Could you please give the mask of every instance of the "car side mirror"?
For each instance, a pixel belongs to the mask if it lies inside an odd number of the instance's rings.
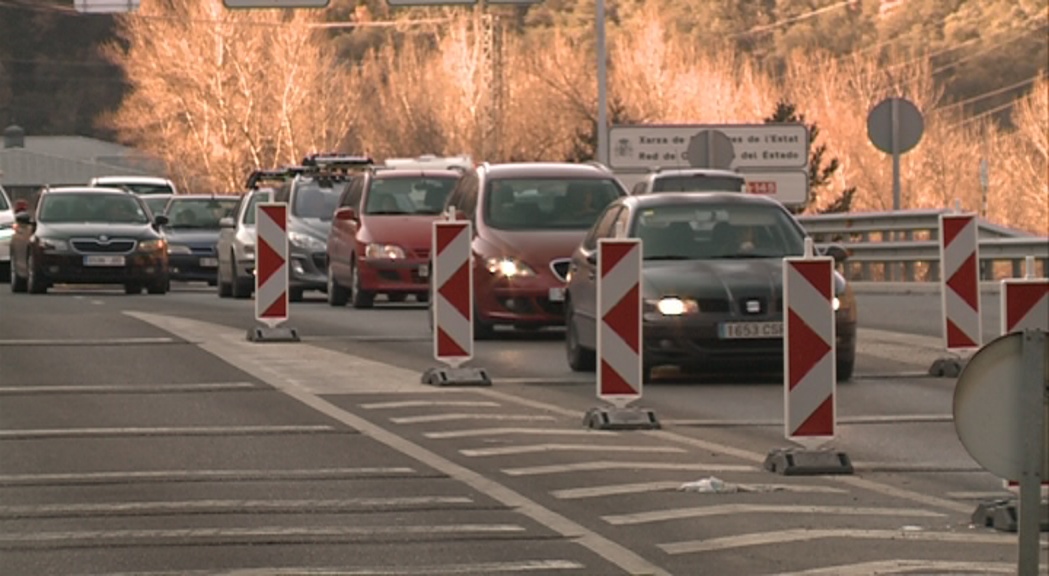
[[[587,253],[585,258],[588,263],[596,266],[598,263],[598,250],[594,250]]]
[[[29,225],[33,224],[32,216],[29,212],[25,211],[20,211],[15,214],[15,221],[20,224]]]
[[[840,264],[848,259],[848,252],[845,247],[839,244],[830,244],[824,250],[824,254],[833,258],[835,262]]]
[[[154,217],[154,223],[158,226],[166,226],[169,222],[169,218],[163,214],[159,214]]]
[[[235,228],[235,223],[232,217],[224,217],[219,220],[219,228]]]
[[[335,217],[337,220],[348,221],[357,221],[357,215],[356,210],[350,207],[344,207],[338,209],[335,213]]]

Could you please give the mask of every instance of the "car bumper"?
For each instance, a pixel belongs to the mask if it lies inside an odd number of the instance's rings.
[[[159,255],[139,254],[125,254],[125,264],[121,266],[88,266],[84,264],[84,254],[37,254],[38,268],[37,272],[50,283],[77,284],[121,284],[131,282],[147,282],[168,278],[168,265],[167,258]]]
[[[169,255],[170,278],[174,280],[187,281],[212,281],[217,279],[217,258],[213,255]]]
[[[327,286],[327,254],[323,251],[307,253],[292,252],[289,257],[289,286],[295,288],[324,290]]]
[[[361,288],[367,292],[385,293],[426,294],[430,289],[429,267],[429,261],[424,259],[379,260],[363,259],[358,259],[357,263],[360,276]]]
[[[477,313],[479,321],[496,324],[508,324],[524,326],[564,326],[564,283],[543,278],[533,278],[518,281],[492,280],[475,284],[475,301],[477,305]],[[475,274],[489,275],[487,271],[479,272],[475,270]]]
[[[0,238],[0,262],[5,262],[5,263],[10,261],[10,236],[5,238]]]

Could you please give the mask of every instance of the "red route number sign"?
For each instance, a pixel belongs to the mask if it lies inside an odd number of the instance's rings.
[[[766,195],[773,195],[777,193],[776,181],[751,181],[747,183],[747,190],[749,194]]]

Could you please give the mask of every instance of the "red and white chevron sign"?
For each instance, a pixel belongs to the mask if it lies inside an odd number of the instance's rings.
[[[835,319],[832,305],[834,260],[828,257],[789,257],[784,259],[783,272],[783,288],[785,305],[784,334],[785,426],[786,439],[796,442],[819,444],[836,435],[836,386]]]
[[[455,368],[473,357],[473,276],[471,262],[471,251],[472,229],[469,221],[450,220],[446,221],[435,221],[433,225],[432,242],[434,291],[433,296],[434,358]]]
[[[979,290],[979,267],[977,222],[974,214],[940,214],[940,248],[942,305],[944,321],[944,335],[947,350],[967,350],[981,348],[982,331]]]
[[[257,203],[256,208],[256,242],[255,309],[256,319],[272,328],[287,320],[288,316],[288,275],[287,258],[288,254],[287,223],[287,203]]]
[[[1001,296],[1001,323],[1003,335],[1029,329],[1039,329],[1049,333],[1049,279],[1044,278],[1036,279],[1006,279],[1002,281]]]
[[[642,264],[641,240],[635,238],[599,239],[598,250],[597,306],[600,319],[597,335],[598,370],[597,375],[597,398],[621,407],[641,397],[643,384],[641,347],[642,339],[642,304],[640,287]]]

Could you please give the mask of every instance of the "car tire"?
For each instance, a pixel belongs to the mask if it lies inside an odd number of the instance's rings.
[[[289,288],[288,293],[288,298],[289,302],[302,302],[304,297],[304,288]]]
[[[235,255],[231,252],[231,295],[237,299],[245,299],[250,298],[253,290],[253,282],[251,278],[244,279],[237,276]]]
[[[838,382],[847,382],[852,378],[854,370],[855,362],[854,357],[846,360],[838,360],[836,364],[836,376]]]
[[[137,295],[141,293],[142,289],[142,285],[135,283],[126,283],[124,286],[124,290],[125,294],[130,295]]]
[[[474,340],[491,340],[495,338],[496,334],[495,327],[493,323],[482,321],[475,304],[473,312],[473,331]]]
[[[0,283],[9,282],[12,276],[13,263],[9,261],[5,263],[0,263]]]
[[[344,307],[347,303],[349,299],[349,291],[344,287],[340,285],[335,277],[332,268],[329,263],[327,274],[328,278],[327,283],[327,300],[330,306],[335,307]]]
[[[578,372],[587,372],[596,370],[596,352],[583,346],[579,342],[578,331],[574,317],[574,311],[570,303],[566,308],[566,333],[565,337],[567,361],[572,370]]]
[[[27,279],[20,277],[17,273],[13,259],[10,268],[10,281],[11,291],[14,293],[25,293],[27,290]]]
[[[355,257],[351,255],[351,289],[350,300],[353,307],[357,309],[361,309],[372,308],[374,304],[374,294],[360,289],[360,276]]]
[[[217,272],[217,293],[220,298],[229,298],[232,294],[232,282],[225,282],[220,268]]]
[[[163,278],[151,283],[147,287],[147,293],[153,295],[162,295],[167,293],[170,289],[170,280],[167,278]]]
[[[27,289],[30,294],[42,294],[46,293],[48,288],[46,283],[40,276],[37,269],[37,266],[31,253],[27,257]]]

